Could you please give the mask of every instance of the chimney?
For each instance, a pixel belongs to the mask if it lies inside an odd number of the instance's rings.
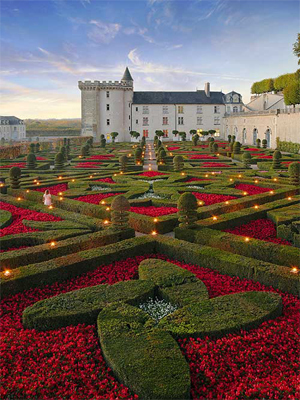
[[[210,83],[208,82],[206,83],[205,84],[205,93],[207,97],[210,97]]]

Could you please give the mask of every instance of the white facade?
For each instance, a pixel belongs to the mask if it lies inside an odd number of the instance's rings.
[[[131,141],[130,131],[136,131],[150,139],[154,138],[156,129],[164,131],[166,137],[176,140],[172,133],[173,130],[186,132],[188,139],[190,130],[205,131],[214,129],[220,133],[223,129],[223,119],[226,110],[225,95],[221,92],[211,92],[209,82],[205,86],[205,90],[198,90],[194,92],[133,92],[133,80],[127,67],[121,81],[108,82],[93,81],[78,82],[81,93],[82,125],[82,136],[92,136],[98,141],[102,133],[110,141],[110,132],[118,132],[117,141]],[[239,106],[242,100],[238,93]]]
[[[20,119],[13,116],[1,116],[0,119],[0,138],[3,138],[8,141],[12,140],[15,141],[20,141],[25,139],[26,137],[26,125],[25,125],[23,120]]]

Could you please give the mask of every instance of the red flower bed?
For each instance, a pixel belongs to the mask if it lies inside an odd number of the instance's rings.
[[[4,165],[1,165],[0,168],[2,169],[15,167],[24,168],[26,167],[26,163],[22,162],[20,163],[16,163]]]
[[[187,183],[197,181],[207,181],[211,179],[198,178],[194,177],[190,178],[185,181]]]
[[[180,149],[180,146],[175,146],[173,147],[167,147],[167,150],[170,151],[174,151]]]
[[[39,156],[36,156],[36,160],[38,161],[42,161],[47,160],[47,158]],[[26,160],[27,158],[27,156],[23,158]]]
[[[35,191],[44,192],[47,190],[49,190],[50,194],[54,195],[58,195],[58,193],[63,192],[67,190],[68,190],[68,185],[65,183],[61,184],[59,184],[47,187],[42,188],[38,188],[34,189]]]
[[[260,159],[273,159],[273,156],[269,155],[258,155],[258,154],[255,156],[259,156]]]
[[[205,162],[200,165],[200,168],[213,168],[211,167],[226,168],[231,166],[231,165],[223,163],[213,162]]]
[[[159,176],[168,175],[166,174],[161,172],[155,171],[146,171],[137,175],[139,176],[152,177]]]
[[[249,149],[244,149],[244,151],[253,151],[254,152],[261,151],[261,149],[255,148],[247,148]]]
[[[224,231],[237,235],[249,237],[265,241],[286,245],[292,245],[288,241],[281,239],[276,238],[276,226],[271,220],[265,219],[259,219],[240,226],[233,229],[228,229]]]
[[[208,148],[209,146],[210,145],[206,145],[202,144],[203,145],[198,145],[194,147],[201,148]]]
[[[97,179],[93,181],[108,183],[113,184],[117,183],[111,178],[100,178],[102,179]]]
[[[300,161],[283,161],[282,164],[287,165],[287,166],[292,163],[295,162],[300,163]]]
[[[98,162],[82,162],[73,167],[76,168],[97,168],[104,163]]]
[[[103,358],[99,344],[95,326],[81,325],[43,332],[23,329],[21,318],[23,310],[37,301],[76,289],[105,283],[113,284],[119,281],[136,278],[138,265],[143,259],[151,257],[166,259],[166,257],[149,255],[125,260],[102,266],[91,272],[69,280],[39,289],[32,289],[2,300],[1,305],[2,314],[1,375],[1,398],[6,399],[84,399],[132,399],[130,392],[113,377]],[[300,301],[296,297],[276,291],[283,296],[283,313],[281,317],[263,323],[258,328],[229,335],[220,339],[186,339],[180,341],[180,346],[190,365],[192,386],[191,391],[191,399],[225,399],[230,400],[241,399],[299,399],[298,382],[299,360],[298,356],[299,312]],[[206,284],[210,298],[245,291],[257,291],[276,290],[251,281],[223,275],[204,267],[168,260],[192,272]]]
[[[73,199],[76,200],[84,202],[98,205],[100,201],[101,201],[109,197],[110,197],[122,194],[124,194],[120,192],[116,192],[118,193],[107,193],[95,194],[91,194],[83,196],[80,196],[76,198]]]
[[[210,205],[218,203],[236,199],[236,197],[227,195],[211,194],[195,192],[193,192],[193,193],[198,200],[204,201],[205,205]]]
[[[239,185],[235,185],[235,189],[241,190],[248,193],[250,195],[254,195],[263,193],[268,192],[272,190],[271,188],[266,188],[254,185],[248,184],[237,184]]]
[[[112,157],[116,157],[112,154],[109,154],[105,155],[94,155],[86,159],[89,160],[106,160]]]
[[[135,213],[149,216],[153,217],[157,217],[176,213],[178,212],[178,209],[173,207],[159,207],[149,206],[147,207],[132,207],[131,206],[130,211]]]
[[[206,159],[210,160],[219,158],[217,156],[203,155],[195,155],[188,158],[192,160],[195,159]]]
[[[0,202],[0,209],[8,211],[12,214],[12,223],[8,226],[0,230],[0,237],[8,235],[37,231],[37,229],[27,227],[22,223],[23,219],[37,221],[60,221],[63,219],[48,214],[31,210],[18,207],[4,202]]]

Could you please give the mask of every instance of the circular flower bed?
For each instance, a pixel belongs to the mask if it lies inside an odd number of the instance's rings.
[[[254,185],[248,184],[237,184],[239,185],[235,185],[235,189],[242,190],[240,191],[246,192],[250,195],[254,195],[263,193],[268,192],[272,190],[271,188],[266,188]]]
[[[18,234],[23,233],[36,231],[38,230],[26,226],[22,224],[23,219],[29,220],[40,221],[60,221],[63,219],[48,214],[18,207],[4,202],[0,202],[0,209],[8,211],[12,214],[12,223],[8,226],[0,230],[0,237],[8,235]]]
[[[218,203],[236,199],[236,197],[227,195],[211,194],[205,193],[193,192],[193,193],[198,200],[204,201],[205,205],[210,205]]]
[[[147,207],[131,207],[130,210],[132,212],[139,214],[155,217],[157,217],[165,215],[173,214],[178,212],[178,209],[173,207],[159,207],[149,206]]]
[[[228,229],[224,231],[237,235],[245,236],[265,241],[286,245],[292,245],[287,241],[276,237],[276,226],[271,220],[265,219],[259,219],[240,226],[233,229]]]
[[[130,399],[137,398],[113,377],[103,358],[99,344],[95,326],[81,325],[43,332],[23,328],[21,318],[23,310],[37,301],[65,292],[104,283],[113,284],[119,281],[137,278],[137,269],[140,262],[150,256],[143,256],[100,266],[95,270],[76,278],[39,289],[32,289],[2,300],[1,305],[2,313],[1,376],[1,398],[6,399],[90,399]],[[194,399],[278,399],[295,399],[299,397],[298,382],[299,361],[297,353],[299,333],[299,301],[296,297],[279,292],[283,300],[283,313],[281,317],[263,323],[258,328],[229,335],[220,339],[187,339],[180,341],[180,346],[190,365],[192,385],[190,396]],[[275,290],[249,280],[227,276],[203,267],[168,260],[194,273],[207,287],[210,298],[239,292],[256,290],[260,291]],[[163,255],[154,257],[166,259]]]
[[[119,193],[108,193],[92,194],[81,196],[73,199],[76,200],[84,202],[98,205],[100,201],[101,201],[109,197],[110,197],[122,194],[121,192]]]
[[[68,185],[65,183],[61,184],[59,184],[47,187],[39,188],[34,189],[35,191],[44,192],[47,190],[49,190],[50,194],[54,195],[58,195],[58,193],[63,192],[67,190],[68,190]]]

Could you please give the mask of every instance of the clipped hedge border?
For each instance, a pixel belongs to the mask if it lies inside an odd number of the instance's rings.
[[[295,247],[282,245],[251,238],[246,243],[244,237],[225,232],[219,231],[214,229],[204,228],[200,230],[196,230],[177,228],[175,230],[175,237],[178,239],[187,241],[193,243],[209,246],[233,253],[279,265],[290,267],[295,266],[300,266],[300,250],[295,248]]]

